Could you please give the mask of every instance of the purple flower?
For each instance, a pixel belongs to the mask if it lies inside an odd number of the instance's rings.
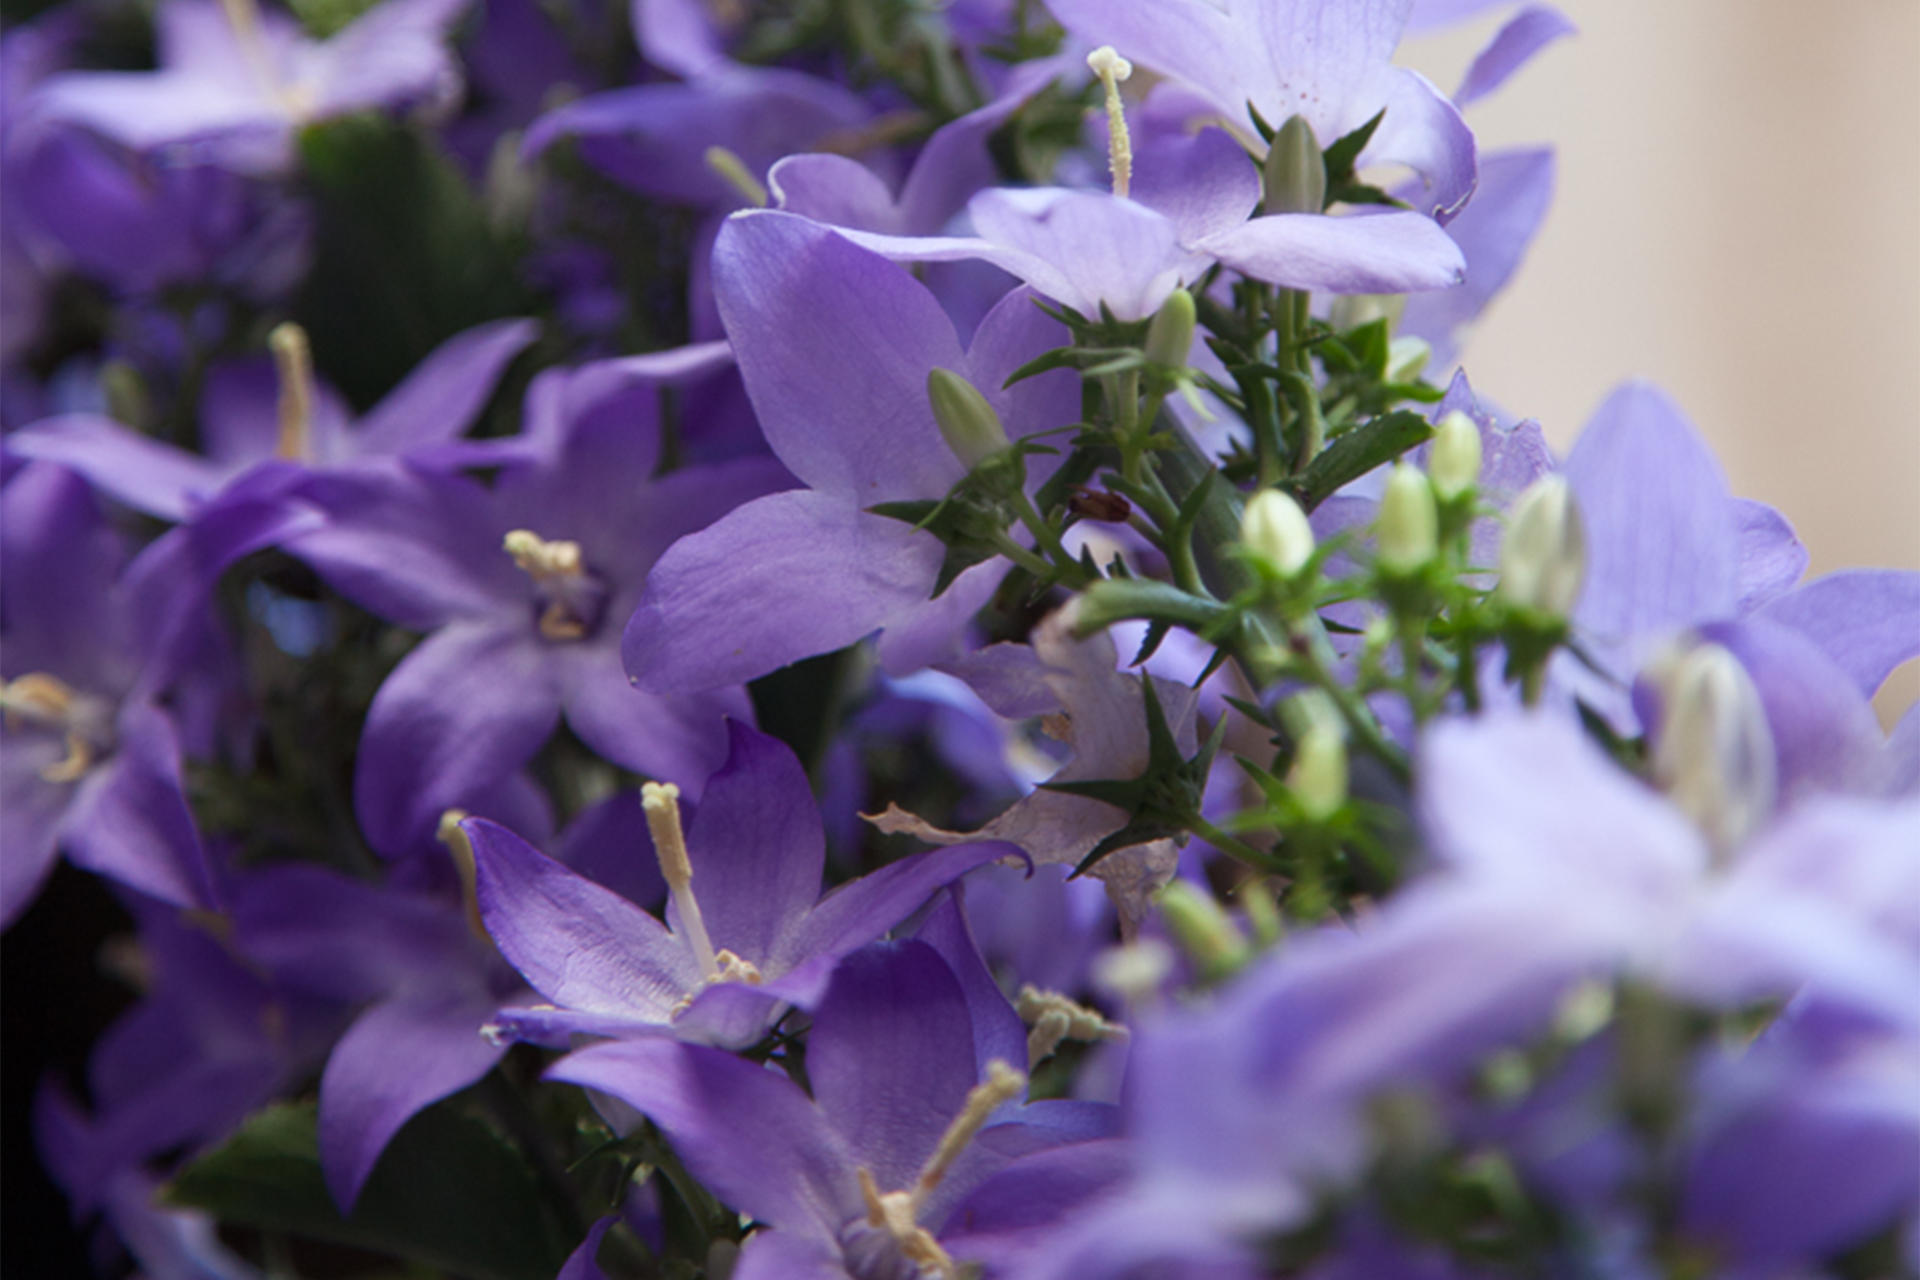
[[[5,736],[0,738],[0,788],[4,788],[4,853],[0,855],[0,921],[10,923],[32,900],[62,849],[73,862],[179,907],[211,907],[216,897],[212,871],[182,792],[180,728],[155,700],[184,669],[172,659],[188,654],[203,662],[218,646],[193,606],[200,599],[192,584],[171,572],[162,547],[122,575],[124,549],[81,479],[50,463],[19,466],[0,493],[0,540],[7,562],[4,596]],[[183,689],[176,709],[191,729],[203,727],[211,684],[200,677]],[[174,607],[154,609],[156,598]]]
[[[1064,341],[1065,333],[1022,293],[1012,294],[989,315],[964,351],[935,297],[904,270],[795,215],[766,211],[737,215],[724,226],[715,253],[715,288],[743,378],[773,453],[808,487],[754,500],[668,550],[654,567],[623,642],[626,667],[640,687],[662,693],[711,687],[757,676],[799,658],[836,649],[881,629],[880,660],[889,673],[911,671],[952,653],[957,636],[1006,571],[997,558],[963,572],[939,598],[930,600],[945,552],[938,538],[868,509],[890,501],[943,498],[967,472],[936,426],[926,387],[928,371],[943,367],[967,377],[988,397],[1014,439],[1078,420],[1078,382],[1069,371],[1050,372],[1003,390],[1000,384],[1019,365]]]
[[[1394,293],[1443,288],[1459,282],[1464,265],[1458,248],[1433,220],[1417,213],[1373,211],[1338,217],[1317,213],[1282,213],[1248,219],[1261,198],[1259,175],[1240,144],[1216,128],[1142,147],[1132,162],[1136,183],[1132,196],[1062,188],[991,189],[974,196],[966,208],[975,233],[972,237],[882,235],[849,228],[848,239],[903,262],[980,259],[1003,268],[1052,300],[1092,318],[1104,307],[1122,321],[1150,317],[1174,289],[1192,282],[1217,261],[1277,286],[1337,293]]]
[[[1054,1100],[1015,1105],[1025,1092],[1025,1075],[1009,1064],[1025,1053],[1019,1022],[995,992],[991,1003],[974,998],[949,949],[913,940],[869,947],[844,959],[814,1016],[806,1055],[812,1097],[771,1069],[708,1049],[654,1039],[624,1041],[579,1051],[549,1071],[550,1077],[607,1091],[645,1113],[667,1134],[691,1170],[731,1205],[765,1225],[744,1247],[735,1276],[742,1280],[807,1277],[865,1280],[953,1264],[938,1238],[961,1198],[1007,1161],[1022,1153],[1101,1137],[1110,1127],[1110,1107]]]
[[[169,0],[156,15],[161,69],[150,72],[71,72],[50,78],[33,97],[29,108],[43,118],[83,125],[138,152],[175,148],[243,172],[271,172],[289,164],[295,130],[309,123],[363,110],[446,103],[459,95],[457,67],[443,45],[446,33],[467,0],[388,0],[366,12],[334,37],[321,43],[306,38],[293,18],[274,12],[260,12],[250,0],[230,6],[210,0]]]
[[[430,633],[381,686],[369,712],[357,763],[354,803],[374,847],[394,854],[425,843],[445,810],[485,783],[511,775],[538,750],[562,715],[586,743],[617,764],[693,787],[717,764],[724,750],[723,716],[748,714],[743,691],[734,688],[675,699],[633,689],[620,667],[619,631],[657,554],[674,540],[781,483],[780,469],[764,459],[688,468],[657,478],[658,423],[587,412],[554,425],[528,463],[508,468],[490,489],[460,476],[370,468],[310,476],[298,486],[297,497],[327,512],[328,524],[287,544],[343,594],[398,625]]]
[[[345,467],[406,457],[426,462],[448,448],[482,410],[504,368],[535,336],[532,321],[508,320],[483,325],[454,337],[430,354],[407,378],[356,423],[332,389],[313,381],[302,338],[283,340],[277,370],[263,362],[223,366],[211,372],[201,401],[204,457],[154,440],[113,421],[84,413],[50,418],[7,437],[7,449],[25,456],[53,460],[80,472],[103,491],[134,508],[170,521],[185,521],[241,479],[272,463],[282,474],[259,480],[264,487],[290,483],[281,464],[306,469]],[[286,350],[295,341],[303,350]]]
[[[552,1005],[504,1011],[494,1024],[499,1035],[564,1045],[574,1033],[619,1036],[666,1033],[686,1040],[740,1047],[757,1040],[790,1004],[813,1005],[840,957],[884,933],[925,902],[932,892],[975,867],[1019,854],[1004,844],[980,843],[901,860],[820,898],[825,846],[816,807],[797,759],[780,743],[735,723],[727,765],[708,782],[690,825],[682,835],[674,789],[650,785],[645,804],[654,847],[671,893],[665,925],[632,902],[564,868],[498,825],[469,819],[480,914],[501,952]]]
[[[1411,0],[1356,6],[1343,0],[1235,0],[1221,5],[1202,0],[1055,0],[1050,9],[1071,32],[1091,44],[1112,45],[1120,55],[1164,75],[1197,98],[1195,116],[1213,114],[1250,146],[1257,143],[1250,108],[1275,128],[1295,114],[1305,118],[1323,147],[1355,130],[1384,110],[1385,116],[1356,163],[1360,166],[1402,164],[1420,174],[1427,184],[1426,211],[1445,220],[1465,205],[1475,183],[1475,143],[1456,109],[1424,77],[1390,63],[1411,7]]]

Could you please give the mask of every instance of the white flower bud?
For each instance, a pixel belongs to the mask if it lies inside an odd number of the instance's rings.
[[[1378,562],[1390,573],[1411,574],[1430,562],[1438,550],[1438,518],[1433,488],[1424,474],[1412,465],[1398,464],[1391,471],[1376,519]]]
[[[1348,797],[1348,765],[1346,748],[1340,732],[1323,724],[1316,724],[1299,739],[1295,757],[1287,777],[1287,782],[1304,815],[1311,821],[1324,822],[1340,809]]]
[[[1467,414],[1457,410],[1446,414],[1437,426],[1429,457],[1428,473],[1436,494],[1443,503],[1455,501],[1478,484],[1483,458],[1482,440],[1478,426]]]
[[[1409,335],[1404,335],[1390,340],[1386,376],[1387,381],[1395,383],[1408,383],[1419,377],[1432,357],[1431,345],[1423,339]]]
[[[1154,315],[1149,325],[1144,350],[1149,361],[1169,368],[1185,368],[1188,362],[1196,326],[1196,305],[1192,294],[1184,289],[1176,289]]]
[[[971,469],[1008,446],[1009,441],[998,415],[981,392],[966,379],[943,368],[934,368],[928,373],[927,388],[932,410],[943,438],[960,460]]]
[[[1563,477],[1550,474],[1532,484],[1512,508],[1500,553],[1499,597],[1513,606],[1552,618],[1567,618],[1577,600],[1585,577],[1585,532],[1578,505]]]
[[[1675,804],[1701,829],[1716,852],[1724,854],[1739,846],[1770,815],[1777,789],[1773,743],[1763,704],[1744,666],[1725,647],[1709,643],[1655,661],[1650,675],[1660,688],[1663,706],[1653,753],[1654,774]]]
[[[1291,497],[1277,489],[1265,489],[1256,494],[1246,505],[1241,526],[1242,541],[1283,576],[1292,577],[1302,570],[1315,551],[1315,538],[1306,514]]]

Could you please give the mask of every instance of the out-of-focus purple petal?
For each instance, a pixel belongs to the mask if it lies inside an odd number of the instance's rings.
[[[702,532],[681,539],[654,565],[638,608],[626,628],[622,652],[627,671],[641,687],[662,693],[696,691],[747,680],[806,656],[835,650],[868,634],[929,596],[944,552],[938,540],[902,522],[853,509],[838,495],[793,490],[751,501]]]
[[[607,1232],[619,1219],[613,1215],[599,1219],[590,1227],[584,1240],[570,1255],[554,1280],[607,1280],[605,1272],[598,1266],[597,1254]]]
[[[453,622],[427,638],[402,661],[377,692],[369,710],[356,761],[355,809],[363,829],[376,849],[398,852],[432,833],[442,812],[488,781],[504,779],[528,760],[551,732],[559,717],[559,692],[535,642],[524,627],[488,622]]]
[[[1505,880],[1606,868],[1609,877],[1659,893],[1693,880],[1705,867],[1706,850],[1700,838],[1662,797],[1608,763],[1576,726],[1546,714],[1496,713],[1476,719],[1436,722],[1422,740],[1418,765],[1419,810],[1434,853],[1447,864]]]
[[[771,448],[793,473],[815,489],[852,499],[857,505],[944,495],[965,470],[939,433],[926,392],[927,373],[937,366],[960,372],[968,368],[951,324],[930,292],[902,268],[856,246],[832,230],[792,214],[764,211],[734,216],[723,226],[714,251],[714,290],[746,385]]]
[[[84,778],[73,798],[60,836],[71,861],[181,907],[213,908],[217,905],[211,870],[183,790],[182,762],[177,734],[163,711],[152,705],[136,702],[123,706],[117,724],[118,745],[114,755]]]
[[[558,1005],[583,1012],[666,1021],[679,998],[700,985],[700,972],[688,949],[655,918],[621,896],[571,872],[496,824],[470,819],[463,825],[472,843],[477,871],[476,894],[483,921],[501,952],[537,991]]]
[[[1898,665],[1920,654],[1920,572],[1855,568],[1825,575],[1763,605],[1761,617],[1799,631],[1821,648],[1854,682],[1864,696],[1871,697]]]
[[[479,1034],[491,1005],[464,994],[437,1000],[399,998],[372,1007],[343,1036],[330,1057],[320,1085],[319,1142],[322,1166],[330,1192],[343,1208],[350,1208],[391,1138],[417,1111],[483,1077],[505,1050]]]
[[[1702,638],[1728,648],[1747,670],[1761,701],[1773,741],[1776,780],[1782,804],[1821,790],[1879,792],[1884,739],[1870,705],[1841,668],[1829,661],[1812,638],[1760,616],[1735,623],[1709,625],[1701,630]]]
[[[654,778],[674,782],[697,793],[703,779],[722,762],[726,739],[723,730],[724,718],[749,716],[752,709],[743,689],[733,686],[666,697],[634,687],[623,670],[617,650],[610,642],[551,656],[564,667],[562,703],[567,723],[580,738],[606,759]]]
[[[502,370],[537,336],[537,324],[530,320],[503,320],[484,325],[456,336],[433,351],[391,392],[361,419],[354,431],[354,445],[359,454],[399,454],[418,447],[441,443],[461,434],[491,396]]]
[[[1739,571],[1737,534],[1724,476],[1710,450],[1670,398],[1650,384],[1635,382],[1615,390],[1587,424],[1567,460],[1564,471],[1579,502],[1587,536],[1587,581],[1573,618],[1607,643],[1625,645],[1699,623],[1730,616],[1736,603]]]
[[[1453,98],[1456,107],[1463,108],[1493,92],[1547,46],[1563,37],[1577,34],[1578,28],[1560,12],[1547,4],[1530,5],[1509,18],[1493,38],[1475,57]]]
[[[50,738],[33,743],[11,733],[0,739],[0,930],[8,926],[36,899],[41,886],[57,861],[57,829],[65,811],[69,787],[46,781],[41,771],[57,764],[65,755],[64,745]]]
[[[1196,247],[1255,278],[1291,288],[1341,294],[1364,293],[1403,293],[1446,288],[1461,282],[1467,265],[1459,247],[1433,219],[1407,211],[1334,217],[1317,214],[1266,215],[1200,241]]]
[[[1735,609],[1742,617],[1792,588],[1804,573],[1809,562],[1809,553],[1781,512],[1763,502],[1736,498],[1732,503],[1738,532],[1739,558],[1739,598]]]
[[[831,1239],[860,1200],[850,1154],[840,1137],[798,1087],[773,1070],[720,1051],[659,1040],[629,1040],[594,1046],[571,1055],[548,1070],[547,1077],[605,1091],[647,1114],[666,1133],[691,1171],[730,1205],[777,1228]]]
[[[330,115],[371,108],[453,99],[460,89],[458,65],[444,45],[448,27],[470,6],[472,0],[387,0],[367,10],[321,47],[322,66],[315,110]]]
[[[867,167],[845,156],[825,153],[811,153],[784,158],[771,168],[767,182],[777,208],[827,224],[886,234],[909,234],[887,185]]]
[[[846,1280],[848,1273],[845,1257],[831,1242],[819,1236],[761,1228],[753,1233],[744,1244],[732,1272],[733,1280]]]
[[[56,462],[82,474],[102,491],[136,509],[172,522],[186,519],[196,501],[214,492],[227,477],[224,469],[191,454],[136,433],[118,423],[88,414],[70,414],[48,419],[6,437],[8,450],[21,456]]]

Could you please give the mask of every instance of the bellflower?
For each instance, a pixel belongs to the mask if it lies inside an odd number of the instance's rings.
[[[579,1051],[550,1070],[550,1077],[601,1089],[645,1112],[671,1139],[690,1169],[730,1204],[765,1225],[746,1243],[734,1274],[740,1280],[805,1277],[872,1280],[954,1265],[938,1238],[961,1197],[1017,1154],[1100,1137],[1110,1127],[1109,1108],[1052,1100],[1015,1105],[1025,1092],[1025,1075],[1011,1065],[1024,1055],[1024,1038],[1010,1008],[973,999],[945,949],[911,940],[872,946],[843,960],[813,1018],[806,1066],[813,1097],[768,1068],[704,1048],[654,1039],[624,1041]]]
[[[372,469],[312,476],[299,489],[301,499],[327,512],[327,525],[287,545],[343,594],[392,622],[431,634],[389,675],[370,707],[357,764],[354,801],[363,828],[376,847],[395,854],[425,842],[446,810],[473,789],[513,773],[539,749],[561,717],[591,747],[622,766],[694,787],[724,753],[723,715],[747,715],[744,693],[734,688],[671,699],[632,689],[620,667],[618,632],[656,555],[674,539],[780,484],[780,469],[764,459],[686,469],[658,478],[659,423],[588,413],[562,425],[529,463],[507,468],[490,489],[461,476]]]
[[[360,1010],[329,1053],[319,1087],[319,1149],[327,1184],[338,1204],[350,1208],[391,1138],[417,1111],[485,1076],[505,1049],[481,1034],[481,1027],[510,996],[527,994],[515,976],[471,929],[457,904],[437,897],[351,880],[319,867],[290,864],[257,871],[234,887],[235,944],[251,963],[271,975],[278,988],[339,1008]]]
[[[959,633],[1007,570],[998,558],[966,570],[937,599],[931,599],[945,551],[937,537],[869,510],[882,502],[943,498],[967,473],[937,427],[926,389],[928,371],[943,367],[967,377],[984,393],[1013,438],[1064,426],[1078,419],[1078,386],[1071,374],[1059,370],[1001,389],[1012,370],[1065,340],[1065,332],[1022,293],[1011,294],[983,322],[965,351],[933,295],[902,269],[793,214],[763,210],[737,215],[724,226],[715,253],[716,292],[746,387],[773,453],[808,487],[753,500],[670,548],[653,568],[622,646],[627,668],[640,687],[659,693],[707,688],[757,676],[803,657],[833,650],[880,630],[880,662],[892,674],[915,670],[952,653]]]
[[[1345,136],[1385,110],[1383,119],[1356,162],[1358,166],[1400,164],[1412,168],[1428,184],[1422,210],[1444,220],[1460,210],[1473,192],[1476,172],[1474,140],[1455,107],[1418,73],[1391,65],[1391,57],[1412,9],[1412,0],[1396,0],[1359,6],[1337,0],[1171,0],[1057,0],[1049,8],[1070,32],[1091,44],[1105,45],[1176,82],[1248,145],[1258,144],[1250,109],[1275,128],[1295,114],[1304,117],[1323,146]]]
[[[552,861],[497,824],[469,819],[480,915],[501,952],[552,1005],[504,1011],[493,1023],[495,1035],[562,1044],[575,1033],[622,1037],[664,1033],[690,1041],[742,1047],[758,1039],[790,1004],[811,1007],[840,957],[881,935],[923,904],[935,890],[975,867],[1019,854],[1005,844],[977,843],[902,860],[820,897],[825,841],[804,772],[784,745],[735,723],[727,763],[709,782],[683,836],[673,793],[655,786],[647,798],[648,824],[670,893],[665,925],[633,903]]]
[[[535,336],[532,322],[511,319],[480,326],[441,344],[397,387],[356,422],[333,390],[314,380],[303,338],[288,333],[276,354],[277,371],[262,363],[223,366],[210,374],[202,403],[203,456],[171,446],[98,415],[75,414],[52,417],[7,437],[6,448],[21,455],[55,461],[82,473],[104,492],[136,509],[169,521],[185,521],[241,479],[269,464],[309,469],[382,465],[400,456],[425,461],[448,448],[482,410],[505,367]]]
[[[1131,195],[1054,188],[992,189],[976,194],[966,207],[974,237],[890,236],[849,228],[848,239],[903,262],[979,259],[1000,267],[1052,300],[1092,318],[1104,307],[1120,320],[1142,320],[1153,314],[1173,289],[1191,283],[1216,262],[1282,287],[1337,293],[1396,293],[1453,286],[1463,277],[1461,252],[1435,222],[1415,212],[1379,211],[1336,216],[1315,212],[1250,216],[1260,199],[1260,177],[1239,143],[1218,129],[1143,149],[1132,161],[1137,184]]]
[[[30,903],[62,849],[77,864],[179,907],[209,907],[216,900],[212,869],[183,794],[180,726],[157,699],[183,670],[153,649],[160,632],[173,635],[203,659],[218,648],[189,604],[181,633],[172,631],[179,614],[153,612],[151,600],[197,599],[193,584],[172,573],[168,561],[149,557],[123,574],[124,549],[79,477],[47,462],[17,468],[0,491],[0,540],[7,562],[4,596],[5,731],[0,756],[5,832],[0,855],[0,920],[9,923]],[[212,683],[190,679],[178,704],[190,727],[201,724]]]
[[[328,41],[307,39],[291,16],[258,9],[253,0],[168,0],[155,15],[161,69],[149,72],[74,71],[50,78],[35,94],[29,108],[43,118],[84,126],[138,152],[179,149],[241,172],[273,172],[290,164],[295,131],[306,124],[364,110],[447,103],[460,93],[458,70],[443,45],[449,28],[465,8],[466,0],[389,0],[370,9]]]

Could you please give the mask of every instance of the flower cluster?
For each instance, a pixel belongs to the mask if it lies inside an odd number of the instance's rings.
[[[56,7],[0,36],[5,336],[0,348],[0,912],[13,958],[81,948],[85,973],[13,966],[8,989],[107,1010],[38,1080],[8,1143],[28,1141],[72,1218],[47,1273],[195,1277],[445,1275],[507,1280],[1121,1280],[1126,1277],[1885,1277],[1920,1269],[1920,709],[1884,733],[1871,699],[1920,645],[1920,573],[1860,568],[1803,581],[1809,556],[1778,511],[1739,497],[1679,407],[1645,383],[1615,390],[1564,456],[1471,387],[1458,354],[1548,212],[1552,150],[1479,151],[1464,113],[1573,29],[1549,6],[1443,0],[635,0],[166,1]],[[1490,11],[1492,36],[1451,95],[1393,59],[1402,34]]]

